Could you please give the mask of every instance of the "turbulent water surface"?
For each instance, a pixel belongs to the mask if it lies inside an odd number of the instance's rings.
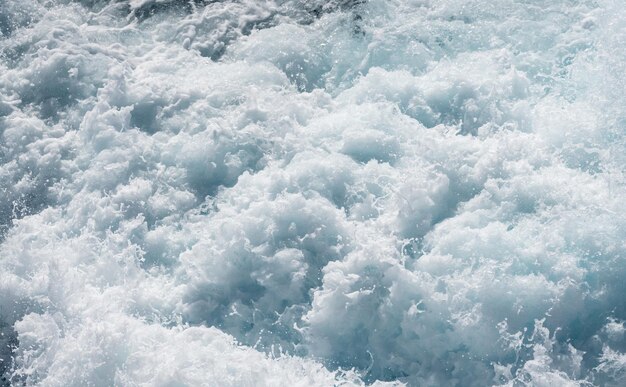
[[[479,386],[623,386],[626,382],[626,81],[626,10],[619,0],[0,0],[0,374],[5,385],[82,386],[329,386],[338,385]]]

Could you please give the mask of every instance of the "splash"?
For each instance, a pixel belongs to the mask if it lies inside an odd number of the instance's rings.
[[[354,1],[4,0],[0,7],[0,371],[6,385],[268,385],[551,386],[622,385],[626,379],[626,246],[624,100],[626,15],[621,3],[613,0],[504,1],[468,0]]]

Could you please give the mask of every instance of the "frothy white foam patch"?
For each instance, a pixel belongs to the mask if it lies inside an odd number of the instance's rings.
[[[206,1],[146,0],[116,1],[6,1],[0,4],[0,364],[4,384],[49,385],[357,385],[388,382],[412,385],[622,385],[626,379],[624,279],[626,273],[624,159],[624,8],[618,1],[410,1],[356,0]]]
[[[60,314],[28,314],[14,326],[20,337],[20,347],[15,357],[17,369],[15,377],[31,384],[58,386],[77,384],[92,385],[166,385],[173,384],[192,385],[259,386],[292,385],[297,386],[323,386],[339,384],[349,386],[361,385],[358,376],[353,373],[331,373],[318,363],[290,357],[271,359],[254,350],[237,345],[231,337],[214,328],[199,327],[173,328],[169,329],[157,324],[149,324],[122,314],[114,313],[85,320],[87,330],[79,327],[67,328],[68,323]],[[46,357],[37,356],[41,350],[46,352]]]

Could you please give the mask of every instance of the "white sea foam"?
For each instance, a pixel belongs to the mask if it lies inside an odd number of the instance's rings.
[[[4,0],[0,5],[0,365],[5,385],[252,385],[285,386],[382,384],[484,386],[622,385],[626,379],[625,295],[626,257],[624,89],[626,15],[621,3],[613,0],[504,1],[471,0],[351,1]]]

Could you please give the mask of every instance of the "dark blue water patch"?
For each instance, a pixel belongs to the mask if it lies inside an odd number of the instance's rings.
[[[222,2],[224,0],[171,0],[167,1],[159,1],[147,2],[129,12],[138,20],[143,21],[160,13],[167,12],[173,12],[178,16],[191,13],[195,11],[199,7],[205,6],[212,3]]]
[[[17,334],[14,329],[14,324],[29,313],[33,313],[42,312],[42,308],[34,303],[23,300],[15,299],[13,294],[0,293],[0,386],[10,386],[23,385],[23,377],[19,374],[15,374],[13,357],[15,350],[19,346],[19,342]]]
[[[158,123],[157,116],[160,106],[157,102],[149,102],[143,102],[134,105],[131,114],[130,122],[131,126],[136,127],[145,132],[153,135],[158,129]]]
[[[0,387],[7,387],[11,385],[11,377],[10,373],[12,365],[13,349],[19,345],[16,334],[11,325],[0,318]]]
[[[18,0],[3,0],[0,4],[0,37],[7,38],[13,34],[18,29],[29,25],[37,20],[39,16],[32,5],[27,2]]]
[[[355,35],[364,35],[363,25],[363,17],[358,10],[360,6],[365,4],[366,0],[331,0],[304,2],[297,0],[286,0],[279,3],[275,9],[268,9],[270,14],[253,18],[246,18],[239,20],[235,23],[227,23],[227,29],[216,44],[208,45],[198,45],[194,47],[201,56],[209,58],[214,61],[219,61],[224,55],[230,45],[242,36],[250,35],[254,31],[266,29],[277,26],[281,18],[286,18],[297,24],[308,25],[326,14],[336,12],[348,12],[352,14],[352,25]],[[141,22],[145,22],[156,16],[171,14],[173,18],[198,12],[204,7],[209,7],[215,4],[233,2],[222,0],[172,0],[163,2],[148,2],[135,9],[128,9],[129,14]],[[288,64],[289,69],[286,69],[286,74],[301,91],[310,91],[315,87],[310,87],[312,81],[301,78],[307,65],[297,64]],[[321,85],[317,84],[313,86],[319,87]]]
[[[309,2],[304,5],[309,12],[313,15],[317,17],[321,17],[326,13],[335,12],[340,10],[343,11],[354,10],[363,5],[368,1],[366,0],[328,0],[324,1],[315,1]]]

